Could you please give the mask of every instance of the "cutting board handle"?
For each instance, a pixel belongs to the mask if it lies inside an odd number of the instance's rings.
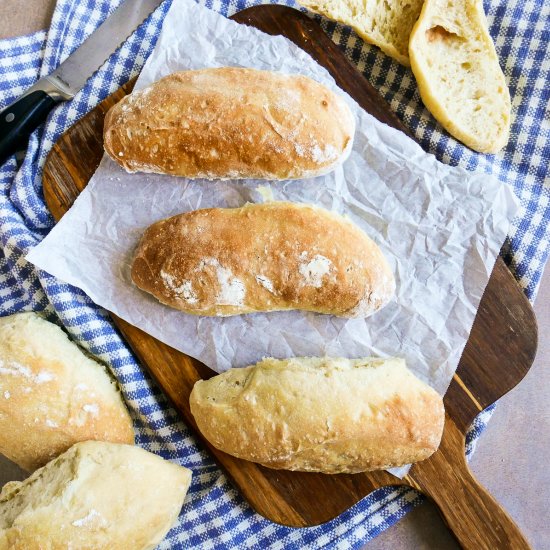
[[[404,480],[434,501],[449,528],[463,548],[467,550],[522,550],[531,548],[518,527],[511,518],[473,476],[466,461],[465,454],[465,436],[447,414],[444,431],[439,450],[427,460],[415,464]]]

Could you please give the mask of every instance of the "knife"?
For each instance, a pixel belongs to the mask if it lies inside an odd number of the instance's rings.
[[[125,0],[54,72],[38,81],[13,103],[0,112],[0,166],[16,151],[26,145],[30,135],[46,118],[51,109],[60,102],[72,99],[85,84],[88,79],[103,63],[162,2],[164,0]]]

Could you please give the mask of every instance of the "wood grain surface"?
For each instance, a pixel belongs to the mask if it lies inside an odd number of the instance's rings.
[[[500,257],[496,263],[459,365],[445,398],[447,412],[445,429],[441,449],[429,459],[415,465],[404,479],[400,480],[383,471],[352,475],[329,475],[272,470],[232,457],[213,448],[203,440],[234,483],[258,512],[276,522],[293,526],[312,526],[332,519],[375,489],[387,485],[407,484],[418,489],[433,499],[456,537],[465,548],[529,548],[527,543],[511,519],[471,475],[464,457],[465,432],[478,413],[516,385],[525,376],[533,361],[537,343],[537,328],[532,308]],[[310,53],[361,106],[382,121],[404,131],[399,121],[378,94],[348,62],[342,52],[321,30],[316,23],[297,11],[283,6],[258,6],[236,14],[234,19],[273,34],[282,34]],[[45,166],[43,180],[46,201],[55,218],[60,219],[86,185],[101,159],[103,119],[107,109],[132,89],[133,83],[129,83],[103,102],[68,131],[52,149]],[[161,343],[114,315],[114,322],[141,362],[151,373],[190,426],[197,430],[189,409],[188,396],[195,381],[216,374],[204,365]]]

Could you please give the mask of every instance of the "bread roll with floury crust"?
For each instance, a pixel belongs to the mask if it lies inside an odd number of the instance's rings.
[[[219,179],[255,178],[273,180],[305,178],[325,174],[344,162],[351,150],[355,128],[354,117],[345,100],[321,84],[307,77],[238,67],[224,67],[175,72],[152,84],[125,97],[106,114],[104,129],[104,147],[109,156],[129,172],[149,172],[194,178]]]
[[[150,293],[163,303],[190,314],[210,316],[225,316],[255,312],[299,309],[346,317],[366,317],[385,305],[394,294],[395,282],[390,268],[378,246],[350,220],[315,206],[283,202],[269,202],[264,204],[248,204],[240,208],[214,208],[187,212],[153,224],[145,232],[137,248],[131,271],[132,280],[141,289]]]
[[[31,471],[43,465],[69,448],[76,442],[94,439],[124,443],[134,443],[134,434],[131,420],[117,386],[104,367],[84,354],[58,326],[45,320],[35,313],[21,313],[0,318],[0,452],[26,470]]]
[[[215,447],[236,457],[259,463],[270,468],[329,473],[354,473],[399,466],[426,459],[439,447],[444,421],[443,401],[438,393],[411,373],[402,359],[351,359],[310,357],[279,360],[268,358],[250,367],[233,369],[207,380],[196,382],[190,396],[190,407],[200,432]]]
[[[159,544],[175,521],[180,511],[191,480],[191,471],[135,446],[94,441],[77,443],[63,454],[37,471],[24,481],[7,483],[0,494],[0,550],[147,550],[155,548]]]

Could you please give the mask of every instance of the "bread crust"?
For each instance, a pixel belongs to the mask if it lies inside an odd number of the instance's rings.
[[[395,288],[393,275],[380,249],[366,234],[348,220],[315,206],[282,202],[270,202],[262,204],[250,204],[234,209],[213,208],[189,212],[155,223],[146,230],[137,248],[131,271],[132,280],[141,289],[152,294],[162,303],[191,314],[210,316],[225,316],[254,312],[299,309],[347,317],[366,317],[385,305],[393,295]]]
[[[100,364],[86,356],[66,335],[59,327],[43,319],[35,313],[20,313],[0,319],[0,452],[26,470],[31,471],[43,465],[66,450],[78,441],[101,440],[125,443],[134,443],[132,422],[116,384]]]
[[[327,173],[345,160],[351,150],[355,128],[354,117],[344,99],[310,78],[245,68],[224,67],[172,73],[146,88],[128,95],[108,111],[104,127],[104,148],[111,158],[130,172],[150,172],[205,179],[254,178],[277,180],[311,177]]]
[[[191,480],[191,471],[135,446],[94,441],[76,444],[63,454],[40,469],[24,481],[7,483],[0,494],[0,550],[65,550],[70,548],[81,550],[151,550],[159,544],[175,521],[180,511]]]
[[[197,381],[189,398],[191,411],[203,436],[218,449],[237,457],[259,463],[270,468],[331,473],[354,473],[399,466],[428,458],[437,448],[441,438],[444,421],[443,399],[434,390],[414,376],[406,367],[403,359],[376,359],[296,358],[281,360],[269,358],[247,368],[233,369],[205,381]]]
[[[416,79],[423,102],[437,120],[450,134],[473,150],[484,153],[497,153],[508,143],[511,120],[511,101],[509,91],[488,27],[481,0],[426,0],[419,18],[411,34],[409,48],[411,67]]]

